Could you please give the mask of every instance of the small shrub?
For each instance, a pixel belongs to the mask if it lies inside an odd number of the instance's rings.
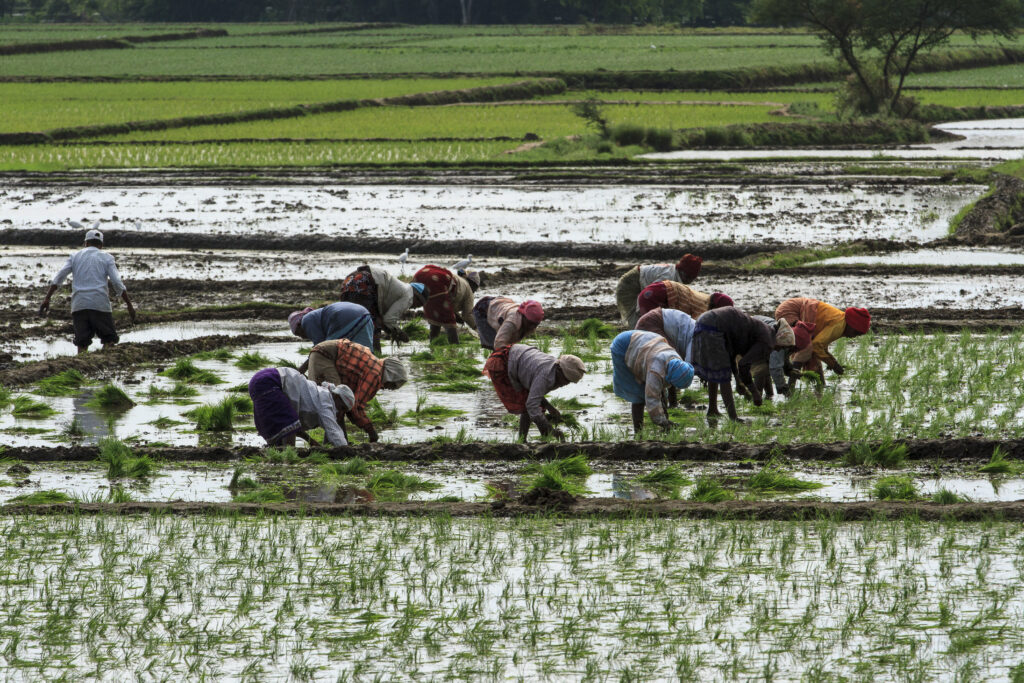
[[[646,130],[643,126],[632,123],[615,124],[610,130],[610,139],[620,146],[640,145],[643,144],[646,134]]]
[[[907,475],[893,475],[882,478],[875,483],[872,490],[872,496],[880,500],[906,500],[910,501],[920,499],[920,494],[912,478]]]

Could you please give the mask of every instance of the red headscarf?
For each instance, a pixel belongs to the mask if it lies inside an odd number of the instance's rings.
[[[538,302],[534,300],[526,300],[519,305],[518,312],[527,320],[532,323],[540,323],[544,318],[544,311],[542,305]]]
[[[710,308],[713,309],[721,307],[725,307],[734,306],[734,301],[726,294],[719,292],[715,292],[710,295]]]
[[[688,281],[694,280],[699,274],[701,269],[702,261],[700,257],[690,254],[686,254],[676,264],[676,270],[682,274]]]
[[[865,308],[849,307],[845,309],[845,319],[846,325],[862,335],[869,330],[871,317],[869,311]]]
[[[795,336],[796,343],[795,347],[798,352],[810,346],[812,340],[812,336],[815,328],[815,324],[809,324],[799,320],[792,328]]]

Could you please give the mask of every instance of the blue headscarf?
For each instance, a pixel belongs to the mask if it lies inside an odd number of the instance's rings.
[[[426,296],[426,289],[424,283],[414,282],[410,286],[421,296]]]
[[[694,375],[694,370],[692,365],[678,358],[673,358],[667,363],[665,379],[674,386],[681,389],[688,387],[692,382]]]

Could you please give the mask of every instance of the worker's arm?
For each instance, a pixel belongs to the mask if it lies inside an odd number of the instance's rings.
[[[752,400],[756,406],[760,406],[762,402],[762,398],[760,393],[754,384],[751,372],[752,365],[756,362],[764,362],[765,359],[770,357],[772,349],[761,342],[754,344],[740,360],[737,365],[738,367],[738,378],[743,385],[750,391]]]
[[[323,427],[325,434],[325,441],[335,446],[345,446],[349,444],[345,433],[337,420],[335,404],[328,390],[322,388],[317,391],[321,399],[317,410],[321,426]]]
[[[70,256],[62,267],[51,281],[50,286],[39,309],[40,314],[47,314],[52,296],[60,286],[72,272],[72,259]]]
[[[838,374],[842,374],[842,367],[839,363],[829,351],[828,346],[834,341],[842,336],[845,330],[845,320],[840,318],[823,329],[813,338],[812,347],[814,356]]]
[[[784,395],[788,392],[787,385],[786,369],[787,361],[787,350],[773,350],[769,357],[768,365],[770,374],[774,385],[777,392]]]
[[[404,285],[401,289],[398,297],[391,301],[390,305],[382,313],[382,323],[385,330],[393,334],[401,330],[401,316],[411,308],[414,299],[414,295],[412,287],[403,283],[397,283]],[[384,303],[379,301],[379,304]]]
[[[652,361],[647,373],[644,386],[645,403],[646,409],[653,422],[664,429],[669,429],[672,425],[666,414],[662,397],[668,358],[660,354]]]
[[[55,284],[51,284],[40,306],[39,311],[40,315],[44,315],[48,312],[52,295],[55,293],[59,286]]]
[[[512,313],[507,316],[495,334],[493,349],[500,349],[506,346],[514,344],[521,340],[519,324],[522,319],[517,313]]]
[[[121,298],[125,304],[129,314],[132,323],[136,323],[137,316],[136,311],[126,289],[121,294]]]
[[[553,429],[544,410],[545,398],[546,393],[551,390],[553,385],[552,378],[543,376],[543,373],[539,373],[533,379],[526,402],[526,411],[533,423],[536,424],[541,434],[545,436],[554,432],[556,436],[562,434],[557,430]]]

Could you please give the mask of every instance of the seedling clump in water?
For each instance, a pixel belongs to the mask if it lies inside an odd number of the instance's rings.
[[[110,411],[120,411],[127,410],[134,406],[135,402],[120,388],[110,383],[104,385],[96,391],[92,398],[87,403],[87,405],[97,408]]]
[[[210,371],[199,368],[188,358],[177,360],[173,366],[160,373],[162,375],[177,380],[190,383],[201,384],[219,384],[225,381]]]

